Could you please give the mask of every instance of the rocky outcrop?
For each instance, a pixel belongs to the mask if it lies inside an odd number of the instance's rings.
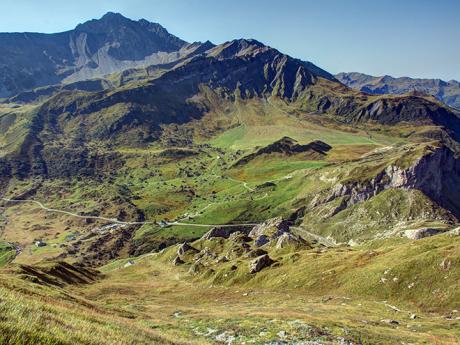
[[[448,235],[452,237],[460,236],[460,227],[456,227],[458,228],[453,229],[448,232]]]
[[[433,236],[444,232],[444,230],[432,228],[420,228],[422,229],[407,230],[404,232],[404,236],[410,239],[415,240],[421,239],[427,237]]]
[[[275,248],[277,249],[281,249],[289,247],[292,248],[296,248],[307,247],[308,245],[306,241],[302,238],[299,236],[295,235],[291,233],[286,232],[279,236],[276,242]]]
[[[244,232],[240,231],[235,231],[237,232],[233,232],[229,237],[229,241],[230,240],[237,243],[245,242],[249,242],[253,240],[248,236],[247,231]]]
[[[284,220],[280,217],[276,217],[268,220],[260,224],[255,226],[249,233],[249,237],[256,239],[261,236],[265,236],[270,239],[276,239],[282,234],[289,231],[289,226],[288,222]]]
[[[263,235],[261,235],[254,239],[254,242],[255,246],[259,247],[264,245],[270,242],[270,240],[267,236]]]
[[[173,259],[172,263],[174,266],[178,266],[184,264],[185,262],[178,256],[177,256]]]
[[[249,267],[249,271],[251,274],[259,272],[263,269],[272,265],[275,262],[266,254],[263,255],[258,257],[250,262]]]
[[[236,227],[215,227],[211,229],[201,237],[204,240],[209,240],[213,238],[224,238],[226,239],[230,237],[233,233],[238,233],[236,232],[243,233],[247,232],[247,228],[234,226]]]
[[[309,247],[307,242],[299,236],[291,233],[289,227],[289,223],[280,217],[276,217],[268,220],[259,225],[255,226],[249,233],[249,237],[253,239],[254,247],[261,247],[268,244],[274,244],[275,249],[282,249],[289,246],[295,248],[307,248]],[[257,249],[255,250],[261,251],[261,249]]]
[[[449,128],[452,136],[458,139],[458,131],[460,128],[460,118],[458,112],[442,106],[434,100],[428,99],[417,94],[395,97],[391,97],[380,99],[378,98],[372,102],[363,106],[357,108],[350,117],[352,120],[362,122],[371,120],[388,125],[393,125],[402,122],[424,123],[433,124]]]
[[[343,183],[337,183],[326,197],[318,197],[312,200],[311,207],[330,202],[339,198],[343,198],[340,206],[335,209],[335,213],[329,216],[334,215],[345,208],[366,200],[389,188],[418,189],[438,203],[442,206],[446,208],[458,217],[460,216],[460,196],[453,191],[458,190],[458,181],[460,181],[460,160],[456,158],[453,152],[446,147],[428,147],[427,151],[424,155],[417,159],[408,167],[402,167],[395,164],[390,165],[385,168],[372,179],[362,180],[353,180]],[[455,202],[451,198],[457,198]],[[451,195],[450,197],[446,198],[447,195]]]
[[[187,243],[182,243],[184,244],[180,245],[177,251],[177,255],[180,256],[181,256],[187,253],[196,253],[200,252],[198,250]]]

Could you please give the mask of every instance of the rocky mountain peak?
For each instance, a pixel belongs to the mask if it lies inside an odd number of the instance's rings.
[[[99,19],[95,19],[87,21],[76,26],[75,30],[78,31],[98,33],[99,32],[104,32],[112,28],[123,26],[131,25],[136,22],[129,19],[120,14],[121,13],[108,12]]]
[[[137,21],[129,19],[118,13],[109,12],[102,17],[79,24],[74,30],[53,34],[43,34],[37,33],[32,35],[4,33],[0,35],[0,47],[2,51],[0,58],[0,66],[5,66],[0,75],[0,97],[6,97],[42,86],[62,83],[69,83],[101,77],[108,74],[135,67],[164,62],[164,53],[176,52],[188,43],[171,34],[159,24],[150,22],[144,19]]]
[[[209,55],[214,56],[220,58],[225,58],[243,56],[253,56],[260,52],[262,52],[273,49],[254,39],[237,39],[235,40],[229,41],[215,47],[215,49]]]

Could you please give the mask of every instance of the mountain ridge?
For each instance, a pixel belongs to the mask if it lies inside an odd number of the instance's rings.
[[[388,75],[382,76],[373,76],[358,72],[343,72],[336,75],[337,79],[341,82],[350,87],[370,94],[402,94],[414,91],[424,92],[435,97],[449,106],[460,110],[460,82],[455,80],[446,81],[439,79],[400,77],[393,77]]]

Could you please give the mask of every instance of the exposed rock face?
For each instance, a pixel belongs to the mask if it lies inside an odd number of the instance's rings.
[[[416,240],[436,235],[444,232],[443,230],[431,228],[420,228],[422,229],[406,230],[404,233],[405,237],[410,238],[408,239]]]
[[[178,256],[174,258],[172,262],[173,264],[173,265],[177,266],[181,265],[185,263],[179,256]]]
[[[307,243],[304,239],[299,236],[295,235],[291,233],[286,232],[282,234],[282,235],[278,237],[275,248],[278,249],[282,249],[288,247],[306,247]]]
[[[217,258],[217,254],[210,250],[210,248],[206,247],[204,249],[199,252],[195,255],[194,259],[198,261],[202,261],[204,259],[211,259],[213,260]]]
[[[266,221],[259,225],[257,225],[250,231],[249,236],[255,239],[261,236],[265,236],[270,239],[274,239],[279,237],[282,234],[289,231],[289,226],[288,222],[284,220],[280,217],[277,217]]]
[[[229,237],[229,241],[230,240],[234,242],[248,242],[253,240],[247,235],[247,230],[246,232],[236,231],[237,232],[233,232]]]
[[[253,39],[241,39],[228,42],[218,46],[209,51],[207,61],[212,62],[208,58],[214,58],[220,62],[219,67],[232,71],[232,78],[228,78],[228,72],[225,78],[220,78],[214,82],[215,86],[225,87],[231,90],[239,89],[243,97],[260,96],[272,94],[287,99],[294,100],[311,85],[315,83],[319,78],[336,81],[332,75],[309,62],[305,62],[288,56]]]
[[[455,198],[460,178],[460,160],[456,158],[453,152],[446,147],[432,147],[429,152],[419,158],[410,166],[406,168],[402,168],[395,165],[388,166],[373,178],[369,180],[361,181],[354,181],[344,184],[340,183],[336,184],[329,195],[323,199],[319,198],[312,200],[311,207],[343,197],[342,205],[335,210],[336,213],[347,207],[366,200],[389,188],[418,189],[437,202],[442,206],[445,207],[458,217],[460,216],[460,199],[453,203],[452,198],[446,198],[446,195],[451,195]]]
[[[200,252],[197,249],[191,246],[187,243],[182,243],[184,244],[180,245],[177,251],[177,255],[180,256],[181,256],[189,252],[194,253]]]
[[[448,231],[449,236],[455,237],[456,236],[460,236],[460,227],[458,227],[454,229],[449,231],[449,233]]]
[[[264,245],[270,242],[270,241],[268,237],[264,235],[261,235],[256,238],[255,238],[254,242],[255,246],[259,247]]]
[[[274,262],[267,254],[260,256],[250,262],[249,267],[249,271],[252,275],[252,273],[256,273],[267,267],[271,266]]]
[[[209,240],[213,238],[223,238],[227,239],[228,238],[234,233],[238,232],[243,233],[248,231],[244,228],[240,227],[215,227],[211,229],[208,232],[202,236],[202,239],[207,240]]]
[[[392,125],[402,122],[431,123],[449,128],[454,138],[458,138],[458,129],[460,129],[460,121],[458,113],[445,107],[441,107],[432,100],[427,99],[418,95],[407,95],[409,96],[391,98],[377,99],[365,106],[357,109],[353,114],[352,118],[357,121],[365,121],[372,120],[383,124]]]

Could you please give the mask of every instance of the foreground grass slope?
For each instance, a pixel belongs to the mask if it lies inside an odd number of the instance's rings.
[[[460,341],[458,313],[459,256],[458,236],[440,235],[417,241],[381,240],[354,248],[311,249],[288,251],[269,249],[269,253],[279,264],[255,274],[246,272],[247,261],[237,262],[238,268],[233,274],[227,267],[230,263],[214,267],[214,272],[188,273],[188,265],[177,267],[171,263],[177,247],[173,247],[160,254],[150,254],[128,260],[115,261],[103,268],[92,283],[69,284],[70,267],[65,275],[52,273],[61,270],[56,264],[35,267],[33,271],[15,266],[1,272],[1,341],[6,344],[174,344],[186,344],[178,339],[195,339],[187,343],[256,343],[313,341],[319,343],[381,344],[398,343],[429,344],[454,344]],[[197,248],[206,247],[216,251],[223,242],[219,238],[191,244]],[[238,279],[233,279],[232,274],[238,275]]]
[[[43,270],[31,270],[26,267],[19,269],[11,269],[4,271],[0,271],[0,343],[9,345],[22,344],[133,344],[191,344],[200,342],[186,341],[181,341],[179,336],[171,334],[162,334],[148,325],[133,321],[132,317],[107,309],[103,304],[97,304],[50,283],[62,282],[71,276],[71,271],[66,271],[67,277],[62,272],[58,275],[52,268]]]

